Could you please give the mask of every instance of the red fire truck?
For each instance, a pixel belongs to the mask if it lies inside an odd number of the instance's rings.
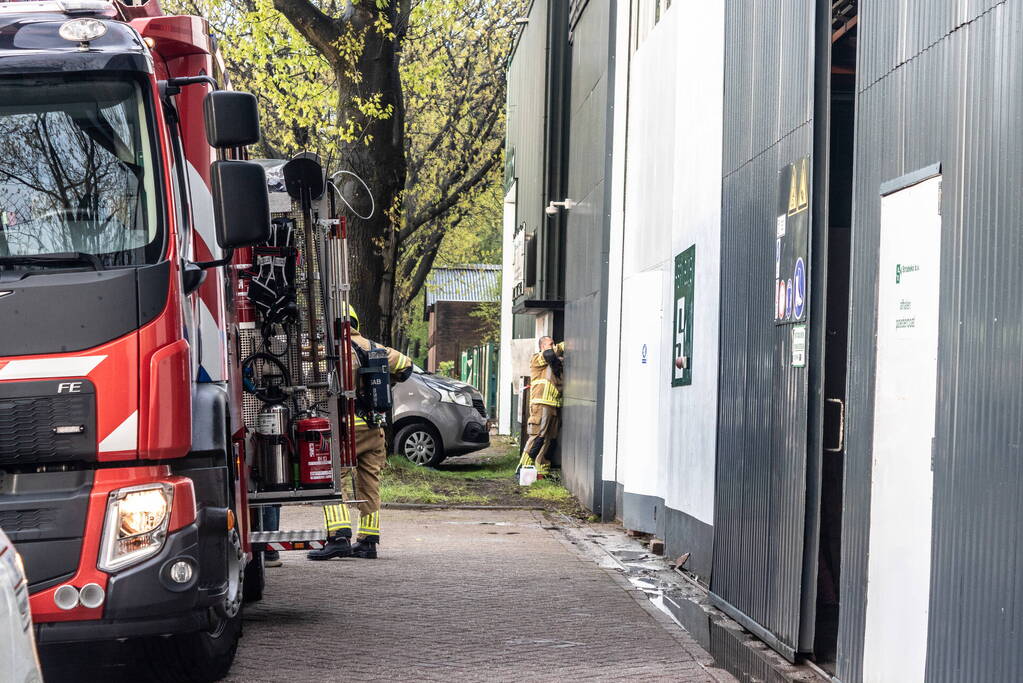
[[[245,159],[244,148],[260,138],[255,97],[227,89],[209,27],[200,17],[162,15],[156,0],[137,5],[90,0],[0,3],[0,524],[25,559],[39,644],[136,638],[164,680],[216,680],[228,671],[238,642],[242,599],[262,591],[261,563],[253,560],[246,442],[253,442],[244,424],[239,329],[234,297],[239,270],[231,266],[233,252],[267,240],[271,221],[264,168]]]

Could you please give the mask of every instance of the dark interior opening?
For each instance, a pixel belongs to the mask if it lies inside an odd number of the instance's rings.
[[[824,380],[824,435],[821,477],[820,536],[817,591],[817,619],[814,649],[816,664],[834,675],[835,669],[840,603],[842,502],[844,471],[844,428],[847,363],[850,247],[853,177],[857,4],[856,0],[839,0],[832,5],[832,57],[829,191],[829,216],[827,257],[827,308]]]

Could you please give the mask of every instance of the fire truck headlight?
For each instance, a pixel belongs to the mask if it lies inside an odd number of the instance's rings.
[[[157,483],[131,487],[112,491],[109,496],[102,541],[99,568],[107,572],[135,564],[158,553],[162,548],[166,538],[173,496],[173,487],[168,484]]]

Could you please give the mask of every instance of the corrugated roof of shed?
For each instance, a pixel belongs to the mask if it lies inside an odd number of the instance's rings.
[[[501,266],[486,264],[468,264],[462,266],[435,268],[428,277],[425,288],[425,305],[427,310],[438,301],[494,302],[500,299],[500,282]]]

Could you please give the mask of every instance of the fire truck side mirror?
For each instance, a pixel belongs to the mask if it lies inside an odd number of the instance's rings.
[[[217,148],[241,147],[258,142],[260,137],[260,128],[257,101],[255,97],[249,93],[235,91],[217,90],[207,94],[204,101],[204,111],[206,135],[210,145]]]
[[[229,160],[220,160],[211,164],[211,177],[217,240],[220,247],[226,249],[250,246],[268,241],[270,234],[270,214],[265,172],[262,166],[253,162]]]

